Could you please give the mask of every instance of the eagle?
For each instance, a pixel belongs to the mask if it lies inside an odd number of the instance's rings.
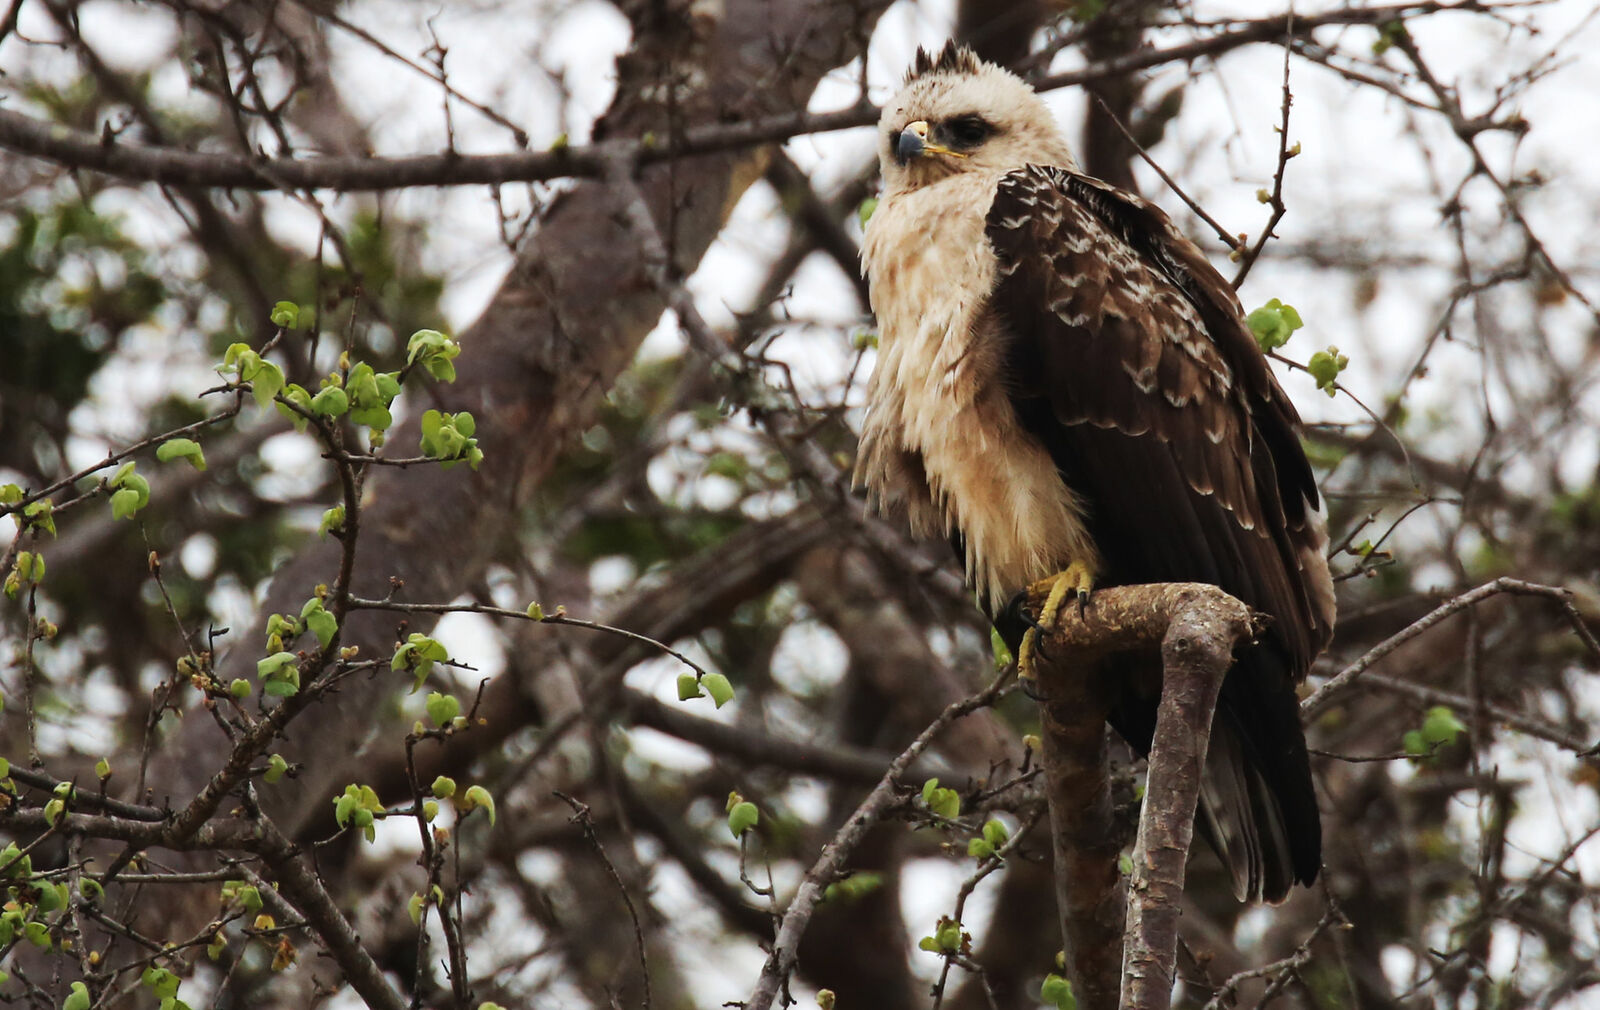
[[[1281,903],[1295,882],[1313,883],[1321,865],[1321,828],[1295,688],[1333,633],[1334,597],[1314,476],[1299,440],[1300,418],[1271,373],[1230,285],[1158,207],[1080,172],[1047,106],[1024,80],[952,43],[936,54],[920,50],[900,92],[882,109],[878,139],[884,191],[866,227],[862,256],[880,336],[854,475],[877,510],[907,523],[914,535],[949,538],[986,613],[1025,665],[1043,615],[1025,612],[1022,591],[1046,581],[1084,602],[1095,587],[1198,581],[1218,586],[1269,619],[1261,639],[1241,649],[1223,683],[1203,776],[1197,824],[1227,867],[1238,899]],[[1113,656],[1099,673],[1112,688],[1110,725],[1138,753],[1150,751],[1160,688],[1159,655]]]

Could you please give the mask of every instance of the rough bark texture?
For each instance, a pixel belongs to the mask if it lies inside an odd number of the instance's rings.
[[[1179,909],[1203,762],[1218,692],[1235,644],[1251,634],[1250,614],[1245,606],[1212,585],[1167,584],[1111,588],[1097,592],[1089,608],[1064,607],[1043,643],[1047,659],[1038,666],[1045,764],[1056,864],[1056,883],[1069,976],[1080,1007],[1093,1010],[1119,1006],[1117,967],[1122,964],[1121,1007],[1166,1007],[1170,999],[1176,954]],[[1130,886],[1124,900],[1106,762],[1104,689],[1093,674],[1099,660],[1110,653],[1161,647],[1164,681]],[[1120,920],[1126,908],[1126,932]]]

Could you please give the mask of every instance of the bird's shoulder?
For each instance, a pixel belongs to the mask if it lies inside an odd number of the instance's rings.
[[[1061,166],[1031,164],[1004,174],[995,184],[984,233],[997,256],[1000,284],[1026,288],[1046,299],[1039,307],[1070,323],[1090,322],[1110,314],[1122,319],[1137,317],[1142,325],[1121,328],[1126,335],[1163,344],[1190,359],[1223,385],[1233,385],[1245,398],[1284,414],[1285,423],[1299,421],[1278,387],[1248,326],[1235,291],[1198,248],[1157,204],[1098,179]]]

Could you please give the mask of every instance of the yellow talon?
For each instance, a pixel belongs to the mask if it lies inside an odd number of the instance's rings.
[[[1030,596],[1049,589],[1034,627],[1029,628],[1024,635],[1018,651],[1018,677],[1034,677],[1035,654],[1038,650],[1038,639],[1041,629],[1048,629],[1054,624],[1061,606],[1070,591],[1077,596],[1081,614],[1093,589],[1094,573],[1088,564],[1075,560],[1062,572],[1038,581],[1028,588]]]

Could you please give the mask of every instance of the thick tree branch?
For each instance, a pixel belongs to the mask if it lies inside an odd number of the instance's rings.
[[[405,157],[343,157],[307,158],[252,156],[228,152],[196,152],[161,146],[124,143],[6,109],[0,109],[0,148],[74,168],[158,184],[267,191],[328,189],[342,192],[379,191],[411,187],[477,185],[603,176],[608,164],[621,160],[645,165],[780,142],[794,136],[871,125],[879,110],[867,103],[826,113],[787,112],[689,128],[668,140],[614,139],[583,146],[469,156],[453,151]],[[1077,70],[1046,76],[1034,82],[1041,91],[1121,78],[1155,66],[1217,56],[1249,44],[1283,42],[1286,33],[1284,16],[1238,21],[1214,36],[1168,47],[1142,49]],[[1460,3],[1424,2],[1334,11],[1294,18],[1295,38],[1323,25],[1382,24],[1399,19],[1453,10],[1482,11],[1488,6],[1466,0]],[[876,12],[879,4],[863,4]]]
[[[1174,975],[1179,907],[1212,712],[1235,645],[1249,636],[1252,626],[1247,608],[1216,587],[1197,583],[1115,587],[1097,592],[1087,609],[1064,608],[1042,644],[1048,660],[1039,666],[1048,795],[1055,838],[1056,876],[1068,970],[1080,1007],[1096,1010],[1118,1006],[1117,963],[1122,963],[1121,1006],[1167,1007]],[[1119,919],[1124,906],[1105,757],[1104,732],[1110,692],[1093,674],[1099,660],[1113,653],[1159,648],[1165,672],[1126,913],[1126,937]]]

